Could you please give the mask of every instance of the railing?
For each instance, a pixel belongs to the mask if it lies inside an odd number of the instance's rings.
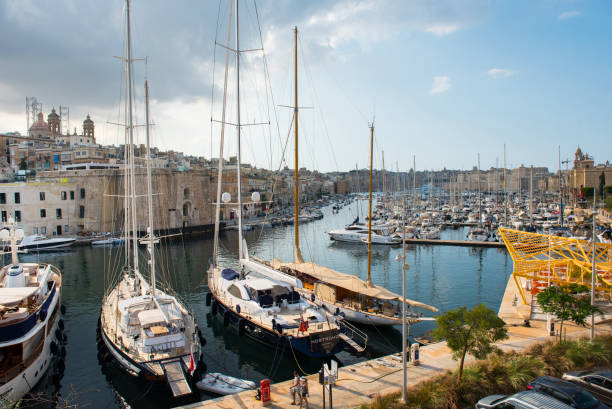
[[[368,337],[366,333],[362,331],[355,326],[344,319],[338,319],[337,322],[341,332],[354,341],[358,346],[364,350],[367,346],[368,341]]]

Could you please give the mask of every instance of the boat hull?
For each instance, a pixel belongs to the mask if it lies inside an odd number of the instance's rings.
[[[285,336],[269,329],[262,327],[242,316],[235,311],[227,307],[211,290],[212,302],[217,304],[217,313],[224,317],[227,310],[229,313],[229,320],[228,324],[236,328],[240,334],[239,322],[244,319],[248,321],[248,325],[245,324],[244,335],[265,346],[286,351],[291,350],[296,353],[312,358],[325,358],[330,357],[340,352],[344,349],[344,342],[340,339],[333,348],[328,352],[322,351],[313,351],[311,347],[311,341],[310,337],[300,337],[298,338]]]
[[[55,334],[58,328],[60,317],[59,310],[50,330],[46,331],[43,348],[40,354],[26,369],[15,376],[12,379],[0,386],[0,397],[1,401],[8,400],[17,402],[21,399],[35,387],[45,375],[51,365],[54,361],[51,349],[51,345],[55,340]],[[61,301],[61,296],[60,291],[56,291],[53,298],[48,307],[48,311],[54,311]],[[51,313],[46,319],[47,326],[52,317]]]

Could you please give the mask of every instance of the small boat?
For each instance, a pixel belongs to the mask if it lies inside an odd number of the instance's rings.
[[[256,383],[252,381],[237,378],[227,375],[219,373],[209,373],[201,380],[195,383],[199,389],[221,395],[227,395],[239,393],[248,390],[252,390],[257,387]]]
[[[92,246],[111,246],[120,245],[124,244],[125,240],[124,238],[112,237],[106,239],[93,241],[91,243]]]
[[[65,248],[71,246],[75,242],[76,238],[52,238],[50,239],[45,236],[36,234],[34,235],[25,236],[18,246],[18,250],[23,251],[28,251],[32,250],[37,251],[52,251]]]

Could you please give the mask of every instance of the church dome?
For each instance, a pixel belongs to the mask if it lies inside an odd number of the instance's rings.
[[[51,120],[55,119],[59,119],[59,116],[56,111],[54,107],[51,112],[48,116],[48,121],[51,122]]]
[[[89,113],[86,118],[83,122],[83,125],[89,124],[93,124],[93,121],[91,119]]]
[[[30,129],[33,130],[47,130],[48,128],[48,123],[44,121],[44,117],[42,113],[40,111],[38,114],[38,120],[32,125]]]

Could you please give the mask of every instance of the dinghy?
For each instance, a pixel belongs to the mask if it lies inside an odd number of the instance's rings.
[[[196,383],[196,385],[199,389],[221,395],[228,395],[255,389],[257,385],[255,382],[241,379],[219,373],[209,373],[201,380]]]

